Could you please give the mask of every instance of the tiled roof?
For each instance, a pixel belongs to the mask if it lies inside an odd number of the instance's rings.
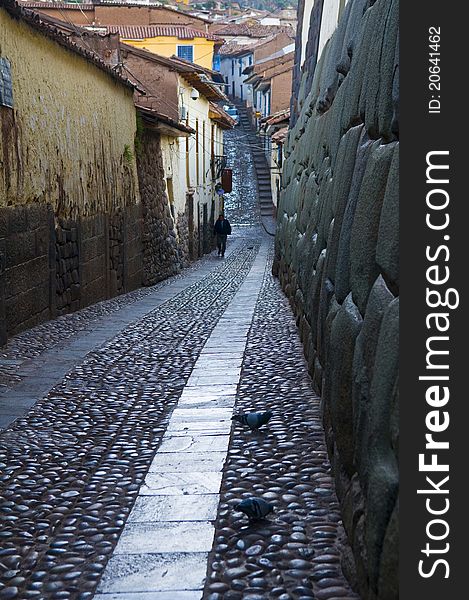
[[[67,10],[88,11],[94,11],[96,5],[91,2],[85,3],[57,2],[54,0],[50,1],[27,1],[25,2],[21,1],[21,5],[27,8],[35,9],[48,8]],[[199,20],[208,24],[212,24],[212,21],[200,16],[192,14],[179,8],[167,5],[163,6],[142,4],[139,2],[117,2],[107,1],[99,4],[95,3],[99,6],[112,7],[122,7],[124,10],[130,7],[139,8],[151,8],[152,10],[171,11]]]
[[[272,138],[271,138],[273,142],[279,144],[283,144],[285,141],[288,134],[288,126],[282,128],[272,135]]]
[[[46,9],[50,8],[59,9],[75,10],[92,11],[94,10],[94,5],[91,3],[82,4],[61,2],[38,2],[30,1],[28,2],[20,2],[21,6],[32,9],[39,9],[41,8]]]
[[[213,114],[213,118],[221,123],[224,127],[232,128],[236,125],[236,121],[222,108],[218,106],[214,103],[210,101],[210,110]]]
[[[219,55],[230,56],[234,56],[242,54],[248,54],[252,52],[256,44],[248,45],[239,44],[233,40],[229,42],[225,42],[221,47],[219,51]]]
[[[204,38],[213,41],[222,41],[221,38],[215,35],[191,28],[183,26],[176,26],[172,25],[164,26],[163,25],[141,26],[111,25],[106,28],[108,32],[117,33],[124,39],[140,39],[171,36],[180,39],[185,39]]]
[[[257,23],[252,24],[246,23],[241,23],[235,24],[220,24],[220,27],[215,28],[211,28],[217,35],[226,36],[241,36],[259,38],[268,37],[282,32],[291,34],[294,38],[294,33],[293,28],[287,26],[261,25]]]
[[[262,119],[262,121],[266,123],[268,125],[274,125],[282,122],[283,121],[288,120],[290,117],[290,109],[286,109],[270,115]]]

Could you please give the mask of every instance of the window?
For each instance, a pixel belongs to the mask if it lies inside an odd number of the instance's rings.
[[[235,65],[235,61],[236,60],[232,59],[232,70],[231,68],[232,73],[231,73],[233,77],[234,75]]]
[[[253,62],[253,56],[251,55],[249,55],[249,66],[251,66]]]
[[[0,58],[0,105],[5,106],[11,108],[13,107],[13,99],[12,86],[11,71],[10,62],[5,58]]]
[[[178,45],[177,48],[177,56],[188,61],[193,62],[193,46],[191,45]]]

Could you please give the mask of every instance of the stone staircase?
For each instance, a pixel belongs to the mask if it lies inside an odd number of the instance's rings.
[[[246,108],[243,104],[237,102],[235,104],[240,116],[240,124],[246,134],[246,142],[250,144],[253,159],[253,163],[256,171],[260,212],[262,218],[273,219],[275,208],[272,201],[271,178],[270,168],[267,162],[266,156],[262,148],[262,143],[259,137],[256,133],[252,124]]]

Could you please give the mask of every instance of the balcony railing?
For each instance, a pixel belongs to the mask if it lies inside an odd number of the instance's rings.
[[[213,180],[220,179],[222,175],[223,169],[225,169],[227,164],[227,159],[226,155],[212,155],[211,165],[212,173]]]

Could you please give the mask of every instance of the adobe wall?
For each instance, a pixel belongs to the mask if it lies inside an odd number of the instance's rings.
[[[278,276],[295,312],[314,385],[320,393],[326,437],[351,553],[343,564],[364,600],[396,600],[398,596],[397,564],[398,548],[398,328],[399,324],[398,181],[399,155],[398,126],[398,0],[350,0],[335,32],[315,66],[313,42],[297,90],[298,118],[288,136],[283,174],[284,185],[279,204],[274,271]],[[318,21],[311,19],[311,27],[318,33]]]
[[[136,121],[132,89],[120,83],[85,58],[58,44],[0,9],[0,56],[10,61],[13,89],[13,107],[0,106],[0,343],[5,343],[6,338],[46,320],[130,290],[142,285],[143,275],[142,250],[142,207],[140,203],[134,145]]]

